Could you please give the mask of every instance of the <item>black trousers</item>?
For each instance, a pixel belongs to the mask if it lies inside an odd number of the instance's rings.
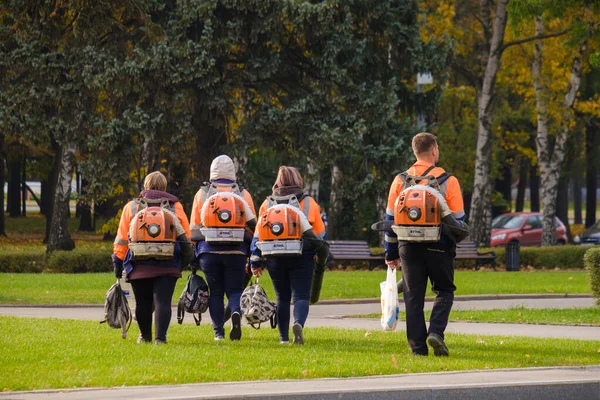
[[[152,322],[153,304],[155,311],[155,339],[166,341],[166,335],[169,327],[172,314],[171,304],[176,282],[178,278],[171,276],[161,276],[155,278],[132,280],[131,283],[135,296],[136,303],[135,314],[142,337],[147,341],[152,341]]]
[[[400,253],[404,283],[404,289],[403,293],[406,311],[406,318],[407,338],[413,353],[428,355],[426,340],[429,333],[436,333],[443,338],[452,306],[456,287],[454,283],[454,264],[455,250],[453,245],[438,243],[410,243],[400,245]],[[427,329],[424,314],[424,305],[428,279],[432,282],[432,289],[436,296],[430,319],[429,330]]]

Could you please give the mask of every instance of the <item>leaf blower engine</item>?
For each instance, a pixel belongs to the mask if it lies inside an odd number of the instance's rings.
[[[410,242],[435,242],[440,240],[442,228],[442,209],[447,207],[442,207],[447,203],[440,192],[438,182],[433,176],[423,177],[417,177],[409,176],[406,182],[406,187],[401,193],[396,200],[394,210],[394,224],[391,229],[397,234],[398,240]],[[428,180],[428,184],[419,184],[423,180]]]

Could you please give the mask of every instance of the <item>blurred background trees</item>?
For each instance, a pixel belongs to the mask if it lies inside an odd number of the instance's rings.
[[[237,161],[239,181],[252,193],[258,205],[269,192],[280,164],[295,165],[303,172],[307,189],[329,213],[329,239],[366,239],[375,244],[380,240],[368,227],[384,215],[389,183],[413,162],[410,138],[421,129],[438,134],[442,156],[439,164],[460,179],[476,242],[487,245],[492,216],[507,210],[545,209],[569,220],[569,204],[574,204],[575,223],[595,221],[599,102],[597,91],[597,20],[595,1],[569,0],[551,9],[544,0],[512,1],[431,0],[267,1],[250,0],[194,1],[142,0],[87,2],[80,0],[32,1],[1,0],[0,13],[0,184],[8,183],[7,216],[18,219],[27,215],[23,193],[33,193],[26,181],[41,181],[41,193],[34,198],[46,219],[48,251],[74,247],[65,223],[70,214],[69,199],[77,198],[80,229],[102,229],[110,238],[115,223],[94,227],[95,216],[112,219],[126,200],[139,193],[145,174],[160,169],[169,179],[169,191],[180,197],[188,213],[195,193],[208,176],[212,158],[225,152]],[[539,154],[539,99],[547,104],[547,148],[564,153],[552,166]],[[575,59],[581,60],[579,91],[569,82]],[[543,43],[543,60],[538,74],[532,68],[536,46]],[[431,72],[434,84],[417,87],[416,75]],[[546,163],[555,178],[552,188],[539,169]],[[536,17],[543,21],[544,31],[536,31]],[[570,89],[574,97],[570,105],[563,100]],[[536,75],[543,91],[533,90]],[[0,235],[3,231],[4,213],[0,213]]]

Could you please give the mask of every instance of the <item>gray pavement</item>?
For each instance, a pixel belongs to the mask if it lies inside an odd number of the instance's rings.
[[[491,370],[413,374],[337,379],[257,381],[231,384],[231,382],[176,385],[75,389],[0,393],[0,399],[27,400],[49,400],[152,399],[298,399],[328,399],[365,400],[392,399],[444,399],[453,400],[477,399],[496,400],[515,399],[540,400],[559,399],[598,400],[600,396],[600,366],[570,367]]]
[[[568,338],[584,340],[600,340],[600,327],[580,326],[560,326],[513,324],[485,323],[450,322],[447,329],[449,333],[510,336],[522,336],[542,338]],[[373,301],[369,302],[362,302],[342,301],[327,302],[311,306],[307,327],[333,327],[347,329],[381,330],[381,327],[377,319],[353,318],[348,316],[375,313],[380,313],[380,304]],[[555,296],[551,298],[519,298],[483,300],[460,299],[454,303],[454,310],[485,309],[505,309],[514,307],[537,308],[580,308],[593,306],[594,300],[590,297],[559,297]],[[0,306],[0,315],[9,315],[27,317],[99,320],[103,317],[102,306],[60,306],[56,307],[48,306],[39,307],[31,306]],[[431,308],[433,303],[428,301],[426,305],[427,310]],[[176,310],[173,314],[173,324],[176,320]],[[191,323],[192,318],[186,318],[184,322]],[[403,329],[403,323],[399,323],[399,329]],[[402,311],[404,303],[399,303]]]

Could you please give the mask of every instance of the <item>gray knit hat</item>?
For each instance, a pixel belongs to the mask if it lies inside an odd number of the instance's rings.
[[[218,179],[227,179],[232,181],[236,181],[235,166],[233,160],[229,156],[225,155],[220,155],[213,160],[211,164],[210,171],[210,180],[212,181]]]

